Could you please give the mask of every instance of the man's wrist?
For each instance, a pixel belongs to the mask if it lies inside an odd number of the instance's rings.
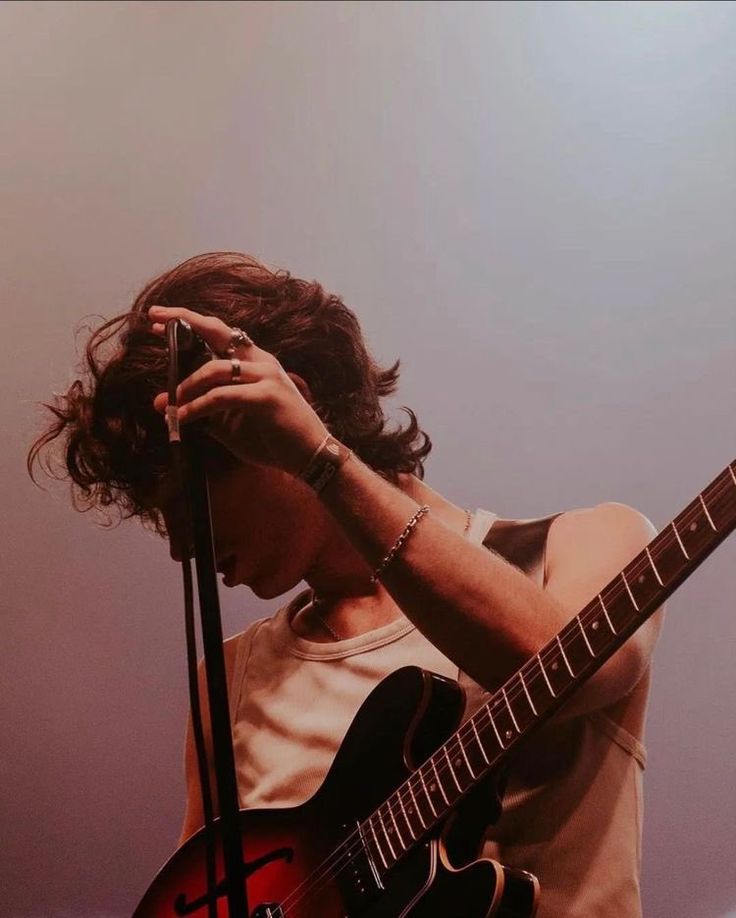
[[[328,433],[320,443],[298,476],[315,491],[318,495],[322,490],[332,479],[342,466],[353,455],[351,450],[334,437]]]

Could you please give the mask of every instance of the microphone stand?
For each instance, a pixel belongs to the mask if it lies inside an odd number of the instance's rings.
[[[225,884],[229,918],[248,918],[248,909],[239,814],[239,804],[230,721],[223,647],[223,637],[218,594],[207,476],[204,467],[202,438],[193,430],[181,441],[170,392],[169,430],[172,450],[181,460],[183,492],[189,499],[197,579],[217,795],[219,806],[219,824],[225,872]],[[167,322],[167,337],[170,361],[175,361],[177,380],[182,369],[182,378],[191,371],[183,368],[203,352],[194,353],[200,343],[187,324],[178,319]],[[208,900],[217,894],[216,889],[208,889]]]

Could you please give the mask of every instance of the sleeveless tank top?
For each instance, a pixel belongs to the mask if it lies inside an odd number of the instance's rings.
[[[552,721],[523,748],[510,771],[501,818],[488,829],[483,854],[512,866],[531,870],[542,885],[538,918],[638,918],[641,914],[639,890],[642,774],[646,759],[641,741],[601,711],[560,722]],[[304,802],[318,789],[358,708],[378,682],[399,667],[412,664],[459,681],[466,692],[466,718],[490,696],[441,653],[405,616],[363,635],[332,643],[311,642],[295,634],[290,621],[309,595],[302,593],[271,617],[256,622],[231,640],[237,643],[229,690],[231,719],[241,807],[288,807]],[[544,587],[547,533],[556,515],[538,520],[500,520],[489,511],[477,510],[466,537],[499,554]],[[649,679],[642,679],[629,702],[643,714]]]

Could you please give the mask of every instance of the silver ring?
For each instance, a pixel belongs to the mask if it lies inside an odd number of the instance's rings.
[[[232,328],[230,331],[231,337],[229,346],[225,351],[225,355],[229,357],[233,357],[238,347],[245,347],[254,346],[254,342],[246,332],[240,328]]]
[[[231,382],[236,383],[240,382],[241,376],[241,361],[236,357],[230,357],[231,367]]]

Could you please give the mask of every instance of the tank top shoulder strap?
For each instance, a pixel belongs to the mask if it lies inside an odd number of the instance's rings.
[[[552,523],[561,513],[556,513],[543,518],[516,520],[496,519],[481,543],[521,570],[541,587],[546,585],[546,556],[548,535]]]

